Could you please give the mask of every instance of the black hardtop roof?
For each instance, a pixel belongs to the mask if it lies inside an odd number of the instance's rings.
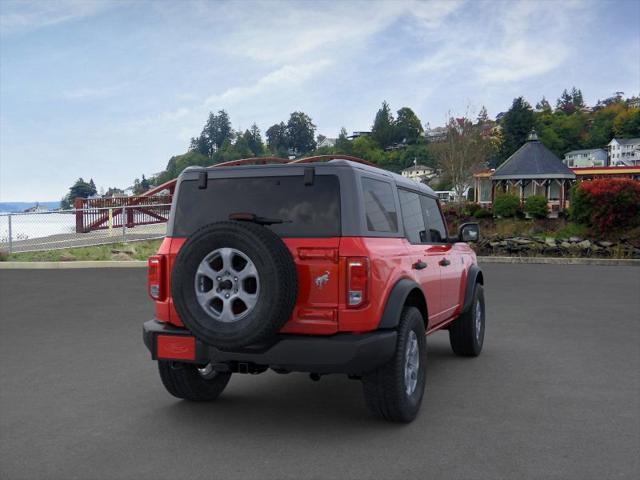
[[[238,165],[219,168],[215,166],[204,167],[192,166],[186,168],[182,173],[195,172],[204,170],[224,176],[224,172],[230,172],[234,170],[244,171],[251,170],[264,170],[291,169],[293,168],[302,170],[311,167],[319,170],[338,167],[358,170],[362,173],[368,173],[379,176],[383,176],[395,182],[397,186],[425,193],[432,196],[436,196],[435,192],[427,185],[406,178],[398,174],[381,168],[359,163],[344,159],[335,159],[327,162],[303,163],[264,164],[260,165]]]

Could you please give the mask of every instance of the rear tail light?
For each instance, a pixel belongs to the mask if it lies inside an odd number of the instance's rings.
[[[347,307],[351,308],[355,308],[363,306],[367,303],[368,299],[369,279],[369,259],[366,257],[350,257],[346,259],[347,271]]]
[[[148,258],[148,292],[150,297],[155,300],[163,300],[166,294],[164,282],[165,284],[165,277],[164,273],[165,265],[165,255],[155,255]]]

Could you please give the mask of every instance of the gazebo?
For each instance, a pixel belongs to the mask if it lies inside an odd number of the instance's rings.
[[[568,206],[568,191],[576,176],[558,157],[540,142],[535,131],[532,131],[526,142],[501,165],[494,171],[483,171],[475,174],[475,201],[484,206],[491,206],[496,195],[502,192],[508,192],[518,195],[523,203],[531,195],[542,195],[546,197],[549,205],[550,216],[556,216]]]

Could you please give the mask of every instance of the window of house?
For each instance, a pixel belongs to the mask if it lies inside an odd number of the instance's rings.
[[[446,242],[448,237],[447,230],[445,225],[438,205],[435,199],[422,195],[420,197],[429,235],[428,241],[432,243],[441,243]]]
[[[560,187],[557,182],[554,181],[550,184],[549,189],[549,200],[556,201],[560,199]]]
[[[428,240],[425,224],[420,196],[416,193],[400,189],[398,190],[400,202],[402,218],[406,236],[411,243],[424,243]]]
[[[387,182],[368,178],[362,178],[362,184],[365,206],[365,211],[367,226],[368,230],[374,232],[398,232],[398,223],[395,202],[391,185]]]

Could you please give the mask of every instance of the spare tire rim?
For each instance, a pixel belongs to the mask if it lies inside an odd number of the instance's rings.
[[[419,358],[419,346],[417,336],[415,332],[411,329],[406,343],[404,377],[405,381],[406,394],[410,396],[415,391],[418,379],[418,374],[420,365]]]
[[[195,290],[197,301],[204,311],[212,318],[218,321],[228,323],[239,321],[250,313],[256,306],[260,288],[260,279],[255,265],[248,255],[239,250],[231,248],[219,248],[206,255],[197,268],[195,278]]]

